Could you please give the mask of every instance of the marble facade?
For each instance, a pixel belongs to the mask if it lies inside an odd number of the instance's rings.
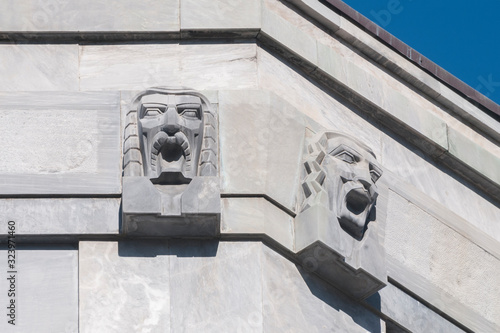
[[[500,124],[494,110],[469,100],[362,29],[353,20],[317,0],[170,0],[83,2],[52,0],[0,3],[0,148],[0,247],[6,275],[10,225],[15,222],[16,260],[16,297],[8,297],[9,280],[1,278],[0,305],[16,300],[16,325],[8,324],[7,308],[0,323],[0,332],[472,332],[500,332]]]

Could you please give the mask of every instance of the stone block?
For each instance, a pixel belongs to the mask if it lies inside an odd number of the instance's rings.
[[[258,242],[179,241],[170,241],[171,256],[170,263],[170,286],[171,328],[172,332],[262,332],[262,287],[261,250],[262,244]]]
[[[407,294],[392,284],[388,284],[387,286],[366,300],[366,301],[375,311],[379,311],[393,321],[412,332],[437,332],[441,333],[456,332],[466,332],[461,329],[411,296]]]
[[[299,267],[271,249],[262,246],[262,286],[263,332],[382,332],[382,323],[379,317],[368,310],[360,306],[327,283],[326,283],[310,272]]]
[[[390,190],[388,204],[385,245],[388,263],[388,273],[391,278],[419,297],[472,330],[485,332],[499,330],[500,324],[497,314],[500,310],[500,259],[489,253],[428,213]]]
[[[16,273],[7,273],[7,264],[5,260],[4,271],[0,280],[0,287],[3,291],[2,296],[3,318],[0,322],[0,332],[35,332],[46,333],[57,332],[78,333],[78,311],[79,304],[78,293],[78,250],[75,246],[62,244],[38,244],[28,245],[16,243]],[[10,299],[15,299],[16,317],[14,326],[8,323],[9,317],[7,316]],[[14,282],[15,286],[13,298],[8,297],[8,292],[11,288],[10,281]],[[4,243],[0,255],[7,260],[7,251]],[[7,280],[11,275],[15,275],[15,280]],[[20,227],[23,222],[18,222],[15,227]],[[7,229],[6,223],[2,223],[2,228]]]
[[[149,236],[186,237],[216,237],[220,232],[220,194],[218,177],[196,177],[183,190],[182,196],[175,197],[157,190],[153,184],[145,177],[123,177],[123,232],[128,235]]]
[[[181,30],[203,30],[212,29],[216,30],[233,29],[260,29],[261,19],[261,0],[181,0],[180,8],[181,12],[181,16],[180,20]]]
[[[260,89],[269,91],[279,96],[294,107],[301,113],[306,116],[306,127],[314,133],[324,129],[339,131],[358,138],[365,142],[370,142],[371,147],[378,157],[381,153],[380,130],[368,119],[360,114],[357,108],[328,93],[320,86],[309,80],[265,50],[259,48],[258,52],[259,68],[259,85]]]
[[[265,2],[262,7],[262,24],[261,33],[268,37],[275,42],[285,47],[290,51],[296,54],[308,62],[314,67],[317,63],[318,58],[317,55],[316,40],[313,36],[302,30],[289,20],[287,19],[293,20],[283,12],[273,10],[269,3]],[[298,59],[294,59],[300,62],[303,60]]]
[[[111,32],[122,31],[126,32],[135,31],[179,31],[179,0],[147,0],[139,2],[128,0],[115,0],[103,2],[98,0],[82,1],[54,0],[42,1],[30,0],[21,2],[3,2],[0,6],[0,30],[7,31],[48,31],[81,32],[94,31]]]
[[[164,43],[141,45],[86,45],[81,47],[80,68],[80,90],[133,90],[140,91],[150,87],[167,86],[187,86],[199,90],[238,89],[251,89],[256,87],[257,83],[256,44],[252,43],[229,44],[210,42],[204,44],[188,43],[179,44],[170,42]]]
[[[340,26],[341,18],[338,14],[323,4],[319,1],[315,0],[286,0],[292,3],[303,11],[309,16],[313,18],[320,23],[332,31],[338,30]]]
[[[219,96],[220,130],[222,192],[226,194],[257,194],[266,195],[290,210],[295,210],[295,195],[298,183],[300,156],[305,133],[305,126],[304,117],[292,106],[274,94],[264,91],[220,91]]]
[[[398,120],[424,136],[429,140],[443,149],[447,149],[448,145],[447,126],[445,121],[435,113],[430,110],[421,107],[413,101],[410,97],[391,87],[386,87],[384,93],[385,97],[383,101],[382,108]]]
[[[362,241],[358,243],[345,233],[339,224],[332,223],[330,213],[316,206],[302,213],[295,218],[296,232],[296,248],[298,261],[307,271],[314,273],[335,286],[340,290],[358,300],[363,299],[375,293],[387,284],[387,274],[385,270],[385,254],[381,246],[378,233],[380,232],[377,227],[373,225],[369,226]]]
[[[118,234],[119,229],[120,209],[120,198],[48,198],[46,199],[0,199],[0,220],[5,221],[15,221],[17,225],[16,233],[20,235],[38,236],[47,235],[73,235]],[[5,228],[0,232],[0,235],[6,236],[9,229]]]
[[[500,212],[496,206],[445,170],[429,158],[425,156],[425,152],[404,145],[383,134],[381,144],[382,148],[381,163],[392,174],[386,178],[390,187],[407,196],[416,204],[422,207],[426,207],[430,211],[434,208],[432,214],[444,213],[448,210],[461,217],[465,220],[463,224],[470,224],[472,228],[476,228],[495,239],[500,240],[500,225],[490,221],[500,221]],[[459,222],[456,217],[443,217],[447,223]],[[463,201],[469,203],[464,206]]]
[[[79,50],[78,45],[68,44],[51,45],[43,44],[4,44],[0,46],[0,70],[3,74],[0,78],[0,91],[79,91]],[[0,16],[6,15],[0,19],[0,22],[4,22],[4,18],[8,17],[13,19],[18,23],[19,17],[9,11],[0,10]],[[5,6],[6,3],[13,4],[16,2],[2,2],[0,6]]]
[[[448,148],[446,125],[445,121],[432,111],[420,106],[403,87],[396,89],[398,83],[384,73],[373,68],[359,56],[338,43],[329,40],[328,43],[318,43],[318,68],[329,77],[348,88],[354,94],[358,95],[393,117],[403,126],[407,126],[424,136],[443,150]]]
[[[449,145],[449,153],[456,158],[462,161],[482,175],[498,185],[500,185],[500,147],[478,135],[469,135],[452,127],[448,127]]]
[[[221,235],[241,236],[256,235],[272,239],[290,251],[293,251],[294,244],[293,233],[293,218],[288,214],[264,198],[222,198],[222,208]]]
[[[2,160],[0,162],[0,181],[3,185],[0,190],[0,195],[21,195],[121,194],[120,114],[119,93],[41,92],[25,93],[0,93],[0,145],[4,147]]]
[[[168,249],[168,243],[153,240],[143,241],[136,240],[132,242],[125,241],[115,242],[95,242],[83,241],[79,243],[79,332],[83,333],[116,332],[170,332],[170,292],[170,260]]]

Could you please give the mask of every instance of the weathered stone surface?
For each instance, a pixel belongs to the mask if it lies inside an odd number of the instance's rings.
[[[385,242],[388,259],[390,263],[389,276],[437,308],[471,329],[479,331],[495,331],[499,329],[500,325],[497,315],[500,311],[500,260],[473,243],[421,209],[392,192],[389,193],[388,211]]]
[[[295,210],[295,194],[298,186],[297,181],[299,174],[299,163],[305,132],[305,124],[304,117],[285,101],[273,94],[263,91],[221,91],[219,95],[220,129],[221,161],[221,180],[222,192],[228,194],[265,194],[290,210]]]
[[[288,214],[264,198],[222,198],[222,208],[221,235],[232,235],[243,238],[249,235],[255,235],[263,237],[268,237],[277,242],[292,252],[294,248],[294,231],[293,218]]]
[[[427,104],[422,100],[416,100],[411,97],[411,93],[403,89],[396,89],[397,84],[392,77],[388,77],[381,72],[364,62],[360,56],[347,49],[339,43],[329,40],[324,43],[318,43],[318,66],[320,70],[324,71],[333,78],[351,89],[356,94],[360,95],[378,107],[421,134],[444,149],[448,148],[445,122],[433,112],[429,111],[430,107],[420,107],[419,104]]]
[[[79,332],[132,332],[146,331],[153,332],[170,332],[170,259],[168,251],[168,244],[162,241],[135,241],[129,242],[125,241],[117,242],[79,242]]]
[[[381,320],[375,315],[364,308],[351,301],[329,285],[318,279],[317,277],[287,260],[273,250],[263,246],[262,253],[262,284],[263,332],[381,332]]]
[[[218,177],[197,177],[187,186],[175,186],[162,190],[155,187],[146,177],[123,177],[123,232],[128,235],[175,237],[216,237],[220,232],[220,190]]]
[[[120,141],[120,114],[119,93],[38,92],[28,93],[0,93],[0,145],[4,148],[0,166],[1,195],[47,194],[121,194]]]
[[[81,47],[80,66],[80,90],[135,90],[140,91],[150,87],[161,86],[183,86],[191,87],[197,90],[240,89],[251,89],[256,87],[256,45],[252,43],[242,43],[234,44],[212,43],[201,44],[191,43],[176,43],[169,42],[165,43],[142,45],[86,45]]]
[[[86,235],[105,234],[107,235],[118,234],[119,230],[120,210],[120,198],[48,198],[44,199],[0,199],[0,221],[15,221],[17,224],[16,233],[20,235],[40,236],[59,235]],[[1,230],[0,235],[7,235],[8,228]]]
[[[454,128],[448,128],[449,144],[449,153],[466,164],[470,167],[476,170],[485,177],[495,183],[500,184],[500,147],[490,141],[487,141],[483,138],[472,131],[468,133],[461,132]]]
[[[341,20],[341,16],[335,12],[331,10],[322,3],[318,1],[314,0],[288,0],[303,11],[308,15],[316,20],[331,30],[335,31],[339,29]]]
[[[500,221],[500,211],[496,205],[489,201],[452,175],[445,169],[441,168],[426,156],[424,152],[404,145],[383,134],[381,144],[383,150],[380,156],[381,164],[398,177],[389,184],[392,188],[399,188],[399,192],[405,193],[417,203],[419,197],[427,197],[436,201],[440,205],[424,203],[426,209],[433,207],[436,212],[449,210],[466,220],[472,226],[491,236],[498,241],[500,240],[500,224],[492,221]],[[452,223],[458,219],[449,216],[447,223]],[[412,186],[421,193],[413,195]],[[472,149],[471,154],[476,150]]]
[[[181,30],[232,29],[259,29],[261,22],[260,16],[261,14],[261,0],[181,0],[181,16],[180,20]]]
[[[274,1],[267,1],[263,1],[262,9],[262,27],[261,33],[269,37],[276,42],[281,44],[310,63],[315,64],[317,63],[317,57],[316,42],[313,36],[303,31],[300,26],[298,27],[294,23],[295,13],[288,15],[289,11],[285,10],[280,10],[280,4],[275,4]]]
[[[7,264],[5,260],[5,269],[0,280],[0,286],[2,293],[3,318],[0,322],[0,331],[5,332],[38,332],[42,333],[61,332],[74,333],[78,332],[78,251],[76,247],[71,245],[40,244],[32,245],[17,244],[15,253],[16,259],[15,299],[16,313],[15,326],[8,324],[7,309],[11,298],[8,298],[8,291],[11,287],[7,278],[12,274],[6,273]],[[7,260],[7,251],[4,243],[0,255]],[[7,223],[2,221],[2,228],[7,231]],[[18,221],[15,228],[20,227],[23,223]]]
[[[321,128],[342,132],[355,137],[364,142],[370,142],[371,147],[378,157],[381,153],[380,131],[375,125],[359,114],[359,110],[334,96],[328,94],[318,85],[306,79],[292,68],[278,59],[272,54],[262,49],[258,49],[259,83],[259,87],[263,90],[267,90],[279,96],[294,107],[301,113],[313,120],[308,120],[307,127],[315,131],[319,128],[312,123],[321,124]]]
[[[0,46],[0,70],[2,74],[0,77],[0,91],[75,91],[79,90],[79,48],[77,44],[59,45],[47,45],[41,44],[37,45],[29,44],[5,44]],[[19,23],[19,17],[10,11],[0,9],[1,16],[0,20],[3,24],[5,18],[9,17]],[[1,2],[0,8],[7,3],[15,3],[13,2]]]
[[[444,318],[401,290],[391,284],[389,284],[377,293],[366,300],[366,301],[375,311],[379,311],[398,324],[412,332],[437,332],[441,333],[456,332],[464,332],[463,330]]]
[[[171,282],[171,326],[172,332],[262,332],[262,308],[261,251],[262,244],[258,242],[236,242],[194,241],[190,242],[172,241],[171,246],[171,262],[170,266]]]
[[[103,2],[98,0],[82,1],[54,0],[42,1],[31,0],[20,2],[3,2],[0,6],[0,30],[7,31],[123,31],[179,31],[179,0],[147,0],[139,2],[128,0],[115,0]]]

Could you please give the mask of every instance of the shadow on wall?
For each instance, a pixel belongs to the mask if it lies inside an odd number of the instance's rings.
[[[381,322],[380,318],[370,311],[344,295],[336,289],[320,279],[313,274],[309,273],[300,266],[296,265],[298,271],[301,275],[312,294],[330,307],[351,317],[354,322],[365,329],[369,332],[381,332]],[[375,309],[380,311],[380,298],[378,298],[378,304],[374,300],[373,296],[371,304]]]
[[[219,241],[215,240],[156,240],[152,239],[144,240],[124,240],[118,242],[118,255],[121,257],[151,257],[172,255],[178,257],[215,257],[219,246]]]

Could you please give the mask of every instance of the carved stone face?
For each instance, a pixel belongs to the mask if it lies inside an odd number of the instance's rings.
[[[142,158],[144,166],[144,175],[150,178],[153,183],[160,184],[187,184],[193,177],[197,175],[198,161],[203,138],[203,111],[201,98],[187,94],[166,94],[156,93],[143,96],[138,106],[139,130],[141,141]]]
[[[336,213],[339,222],[343,229],[357,239],[362,239],[365,228],[369,218],[369,214],[375,202],[378,195],[378,191],[375,184],[378,179],[382,175],[382,171],[376,160],[374,155],[367,147],[344,136],[339,135],[329,138],[327,142],[327,155],[322,164],[327,174],[327,184],[325,184],[329,194],[330,202],[330,210]]]

